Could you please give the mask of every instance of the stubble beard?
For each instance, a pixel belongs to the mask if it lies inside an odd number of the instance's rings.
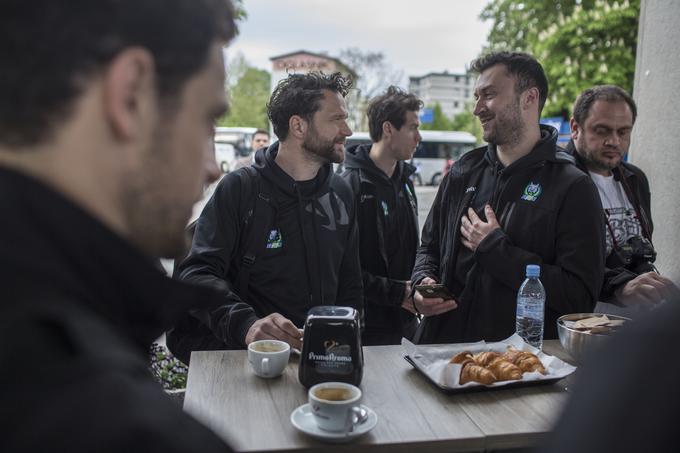
[[[483,137],[486,142],[496,145],[505,146],[511,146],[520,142],[525,126],[520,113],[519,97],[516,97],[514,101],[505,106],[494,118],[493,128],[484,132]]]
[[[595,173],[604,172],[608,173],[618,166],[620,159],[616,164],[602,160],[597,157],[597,153],[591,150],[585,145],[584,141],[580,140],[576,142],[577,149],[587,168]]]
[[[344,153],[337,153],[335,150],[335,146],[337,138],[331,139],[324,139],[320,137],[316,129],[312,126],[309,131],[309,135],[302,144],[302,148],[315,160],[323,164],[330,163],[340,163],[344,161]]]
[[[155,258],[174,258],[188,251],[189,241],[185,228],[192,212],[193,205],[183,201],[189,197],[180,200],[168,194],[168,187],[177,175],[170,174],[175,167],[168,161],[170,157],[168,140],[159,128],[154,135],[153,142],[144,154],[140,168],[128,175],[121,201],[125,214],[130,240],[141,250],[149,256]]]

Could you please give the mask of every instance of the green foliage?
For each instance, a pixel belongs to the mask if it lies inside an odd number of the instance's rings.
[[[478,143],[483,143],[481,126],[478,119],[472,114],[472,106],[471,104],[466,107],[466,110],[454,116],[451,126],[453,130],[458,131],[468,132],[476,137]]]
[[[440,104],[438,102],[433,106],[427,106],[433,109],[433,121],[430,123],[421,125],[419,129],[426,130],[443,130],[441,131],[453,130],[452,121],[448,118],[444,114]]]
[[[494,21],[488,37],[488,50],[517,50],[529,52],[537,57],[544,67],[550,84],[550,95],[542,116],[555,116],[571,109],[576,97],[583,89],[596,84],[617,84],[631,93],[633,85],[640,0],[491,0],[480,15],[481,19]]]
[[[230,110],[227,115],[222,118],[218,121],[218,126],[237,126],[261,128],[266,130],[269,128],[269,124],[266,112],[266,104],[268,101],[270,93],[271,75],[266,71],[251,67],[242,61],[244,67],[236,70],[243,71],[233,86],[229,88],[230,98]]]

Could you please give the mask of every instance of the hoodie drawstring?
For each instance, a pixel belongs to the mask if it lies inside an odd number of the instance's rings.
[[[298,185],[294,183],[293,188],[298,200],[298,221],[301,233],[303,247],[304,249],[304,258],[308,289],[309,297],[309,305],[310,307],[314,306],[314,301],[311,282],[310,267],[308,261],[308,249],[306,238],[303,219],[304,213],[304,209],[302,197]],[[312,203],[312,214],[314,219],[314,207]],[[316,230],[315,226],[314,230]]]

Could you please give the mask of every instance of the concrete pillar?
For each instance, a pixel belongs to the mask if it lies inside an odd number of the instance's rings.
[[[661,273],[680,283],[680,48],[680,0],[642,0],[639,28],[634,89],[634,97],[638,107],[638,115],[632,138],[629,160],[645,172],[650,182],[652,201],[652,215],[655,228],[653,240],[658,256],[656,263]]]

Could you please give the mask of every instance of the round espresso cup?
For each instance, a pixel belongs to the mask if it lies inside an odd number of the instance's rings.
[[[290,347],[288,343],[277,340],[260,340],[248,344],[248,359],[252,367],[255,374],[260,377],[267,378],[277,377],[282,374],[288,362],[290,354]]]
[[[339,382],[327,382],[315,385],[310,388],[308,394],[308,398],[312,413],[319,428],[327,431],[338,432],[347,432],[351,430],[356,420],[360,420],[361,409],[359,404],[362,396],[361,390],[357,387],[350,384]]]

